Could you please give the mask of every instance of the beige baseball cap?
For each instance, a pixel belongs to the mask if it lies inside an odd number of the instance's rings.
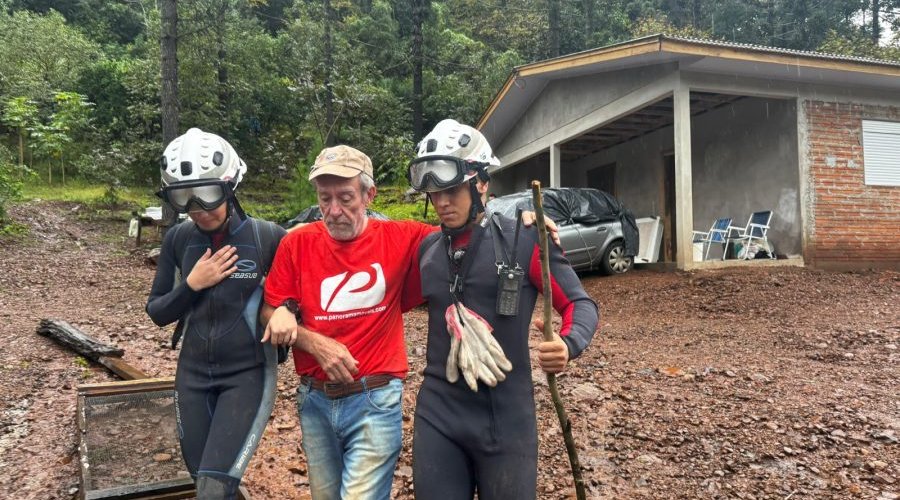
[[[333,175],[346,178],[351,178],[357,176],[361,171],[374,179],[372,161],[367,155],[356,149],[345,145],[338,145],[333,147],[323,149],[317,157],[314,164],[310,170],[309,181],[321,175]]]

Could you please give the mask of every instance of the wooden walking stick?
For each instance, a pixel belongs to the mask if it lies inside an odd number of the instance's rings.
[[[552,330],[551,316],[552,310],[552,294],[550,282],[548,239],[543,210],[540,185],[540,181],[532,181],[533,202],[539,236],[539,244],[543,290],[543,341],[553,341],[555,336]],[[584,482],[570,423],[558,391],[555,374],[547,373],[547,379],[551,396],[562,430],[576,490],[576,499],[581,500],[586,500]]]

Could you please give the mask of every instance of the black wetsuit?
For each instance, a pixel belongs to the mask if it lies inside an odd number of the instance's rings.
[[[272,223],[248,218],[242,220],[233,212],[219,239],[200,230],[189,220],[169,230],[163,242],[156,275],[146,309],[153,321],[160,326],[183,321],[183,339],[175,380],[175,399],[179,437],[183,456],[189,471],[197,482],[198,498],[234,498],[241,478],[265,428],[274,403],[276,375],[276,353],[271,343],[261,344],[262,329],[257,326],[262,293],[261,283],[285,230]],[[237,271],[214,286],[198,292],[193,291],[180,276],[186,279],[194,265],[209,247],[213,252],[226,245],[237,247]]]
[[[459,273],[463,278],[463,303],[486,320],[494,329],[493,333],[514,367],[506,379],[492,388],[479,381],[478,392],[471,391],[461,376],[455,384],[450,384],[445,377],[450,341],[444,314],[450,303],[450,266],[447,237],[440,232],[427,236],[420,248],[420,266],[423,297],[428,301],[429,325],[424,380],[418,395],[415,415],[413,453],[414,484],[417,500],[444,500],[471,499],[476,488],[480,500],[535,498],[536,493],[537,431],[528,340],[530,323],[540,285],[540,272],[536,229],[523,227],[519,237],[516,259],[526,273],[520,290],[518,316],[504,317],[495,313],[498,282],[492,231],[475,225]],[[568,347],[570,359],[577,357],[591,340],[598,321],[598,307],[585,292],[560,249],[551,243],[550,262],[554,307],[563,317],[563,339]],[[499,217],[507,247],[512,250],[515,221]]]

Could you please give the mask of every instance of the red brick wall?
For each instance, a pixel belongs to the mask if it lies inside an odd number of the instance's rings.
[[[900,107],[814,101],[804,101],[807,120],[807,156],[810,178],[808,182],[811,191],[810,232],[804,257],[808,263],[820,267],[879,267],[900,268],[900,187],[867,186],[864,180],[864,165],[862,141],[862,119],[900,121]]]

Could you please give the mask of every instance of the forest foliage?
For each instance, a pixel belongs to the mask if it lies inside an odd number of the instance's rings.
[[[402,184],[405,166],[421,133],[446,116],[474,124],[516,65],[658,33],[900,60],[900,0],[233,0],[0,0],[0,220],[6,200],[14,198],[22,182],[62,183],[66,176],[116,186],[141,185],[151,189],[158,183],[158,158],[164,144],[161,117],[161,5],[169,1],[177,6],[177,94],[179,131],[195,126],[226,136],[254,171],[257,182],[303,178],[304,171],[324,144],[348,143],[368,153],[374,160],[379,184]],[[298,182],[290,196],[292,207],[302,206],[311,194]]]

